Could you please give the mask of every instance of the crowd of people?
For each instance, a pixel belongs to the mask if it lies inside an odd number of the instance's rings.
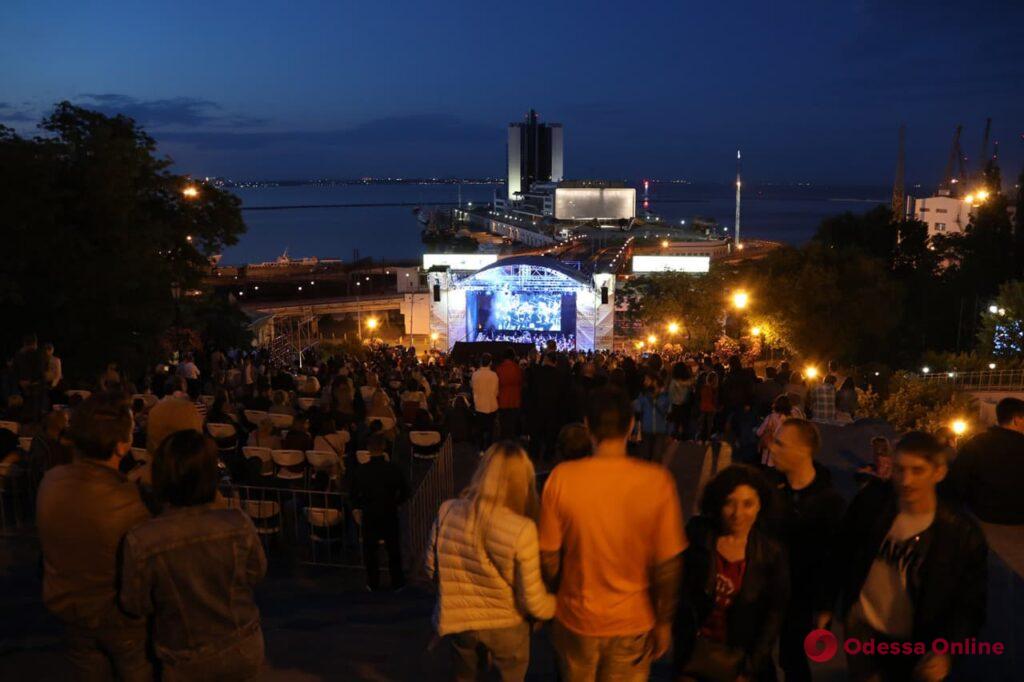
[[[783,363],[760,376],[737,357],[561,352],[554,343],[518,358],[513,350],[457,364],[443,353],[377,345],[362,354],[303,358],[302,366],[277,367],[263,353],[214,350],[128,376],[113,364],[80,392],[70,392],[52,353],[29,338],[4,373],[5,405],[0,434],[5,477],[21,476],[33,490],[43,558],[43,601],[67,626],[69,658],[82,678],[165,679],[248,679],[263,663],[263,640],[253,588],[266,574],[266,556],[253,522],[225,496],[225,483],[266,483],[266,462],[246,456],[246,447],[334,452],[335,462],[312,473],[305,485],[344,494],[361,522],[368,589],[382,589],[376,546],[382,540],[388,553],[388,589],[402,589],[408,564],[399,539],[399,508],[411,493],[405,470],[390,460],[408,432],[436,433],[479,462],[460,496],[441,505],[425,555],[426,571],[437,592],[434,627],[450,641],[456,678],[468,681],[490,666],[506,680],[522,679],[529,665],[532,626],[547,620],[561,680],[647,679],[652,662],[670,652],[678,680],[772,680],[780,667],[788,681],[812,679],[804,639],[813,629],[841,623],[848,636],[885,642],[975,638],[985,620],[987,547],[976,521],[1024,523],[1015,487],[1024,479],[1024,403],[1008,397],[997,406],[998,425],[955,448],[931,434],[911,431],[894,442],[876,439],[856,497],[847,504],[819,459],[822,447],[818,425],[856,418],[854,380],[802,378]],[[848,657],[853,679],[944,679],[954,663],[949,655],[930,652],[910,657]],[[707,472],[695,514],[682,507],[677,474],[679,444],[700,444],[722,464]]]
[[[481,329],[476,332],[474,341],[504,342],[530,344],[538,349],[547,348],[550,343],[554,343],[555,350],[559,352],[568,352],[576,350],[576,334],[560,332],[522,330],[516,331],[489,329]]]

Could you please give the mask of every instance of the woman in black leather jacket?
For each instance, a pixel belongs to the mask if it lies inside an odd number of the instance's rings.
[[[744,465],[733,465],[720,472],[705,487],[701,504],[701,514],[691,519],[686,528],[690,545],[684,553],[683,583],[674,631],[675,668],[678,681],[775,680],[775,671],[771,652],[779,631],[790,590],[786,554],[781,545],[760,530],[758,522],[761,511],[771,497],[764,478],[758,470]]]

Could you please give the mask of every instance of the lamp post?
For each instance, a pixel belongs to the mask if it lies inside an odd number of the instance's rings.
[[[174,347],[175,353],[180,354],[180,300],[182,289],[180,282],[176,280],[171,283],[171,294],[174,305]]]

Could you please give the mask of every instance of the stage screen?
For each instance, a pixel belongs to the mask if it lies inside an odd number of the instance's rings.
[[[478,332],[491,333],[526,331],[548,333],[574,333],[576,309],[574,293],[550,292],[516,292],[505,290],[469,292],[467,304],[471,327]]]

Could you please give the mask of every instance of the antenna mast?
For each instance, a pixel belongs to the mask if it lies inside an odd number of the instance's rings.
[[[738,249],[742,248],[741,237],[741,151],[737,150],[736,196],[735,201],[735,242]]]

